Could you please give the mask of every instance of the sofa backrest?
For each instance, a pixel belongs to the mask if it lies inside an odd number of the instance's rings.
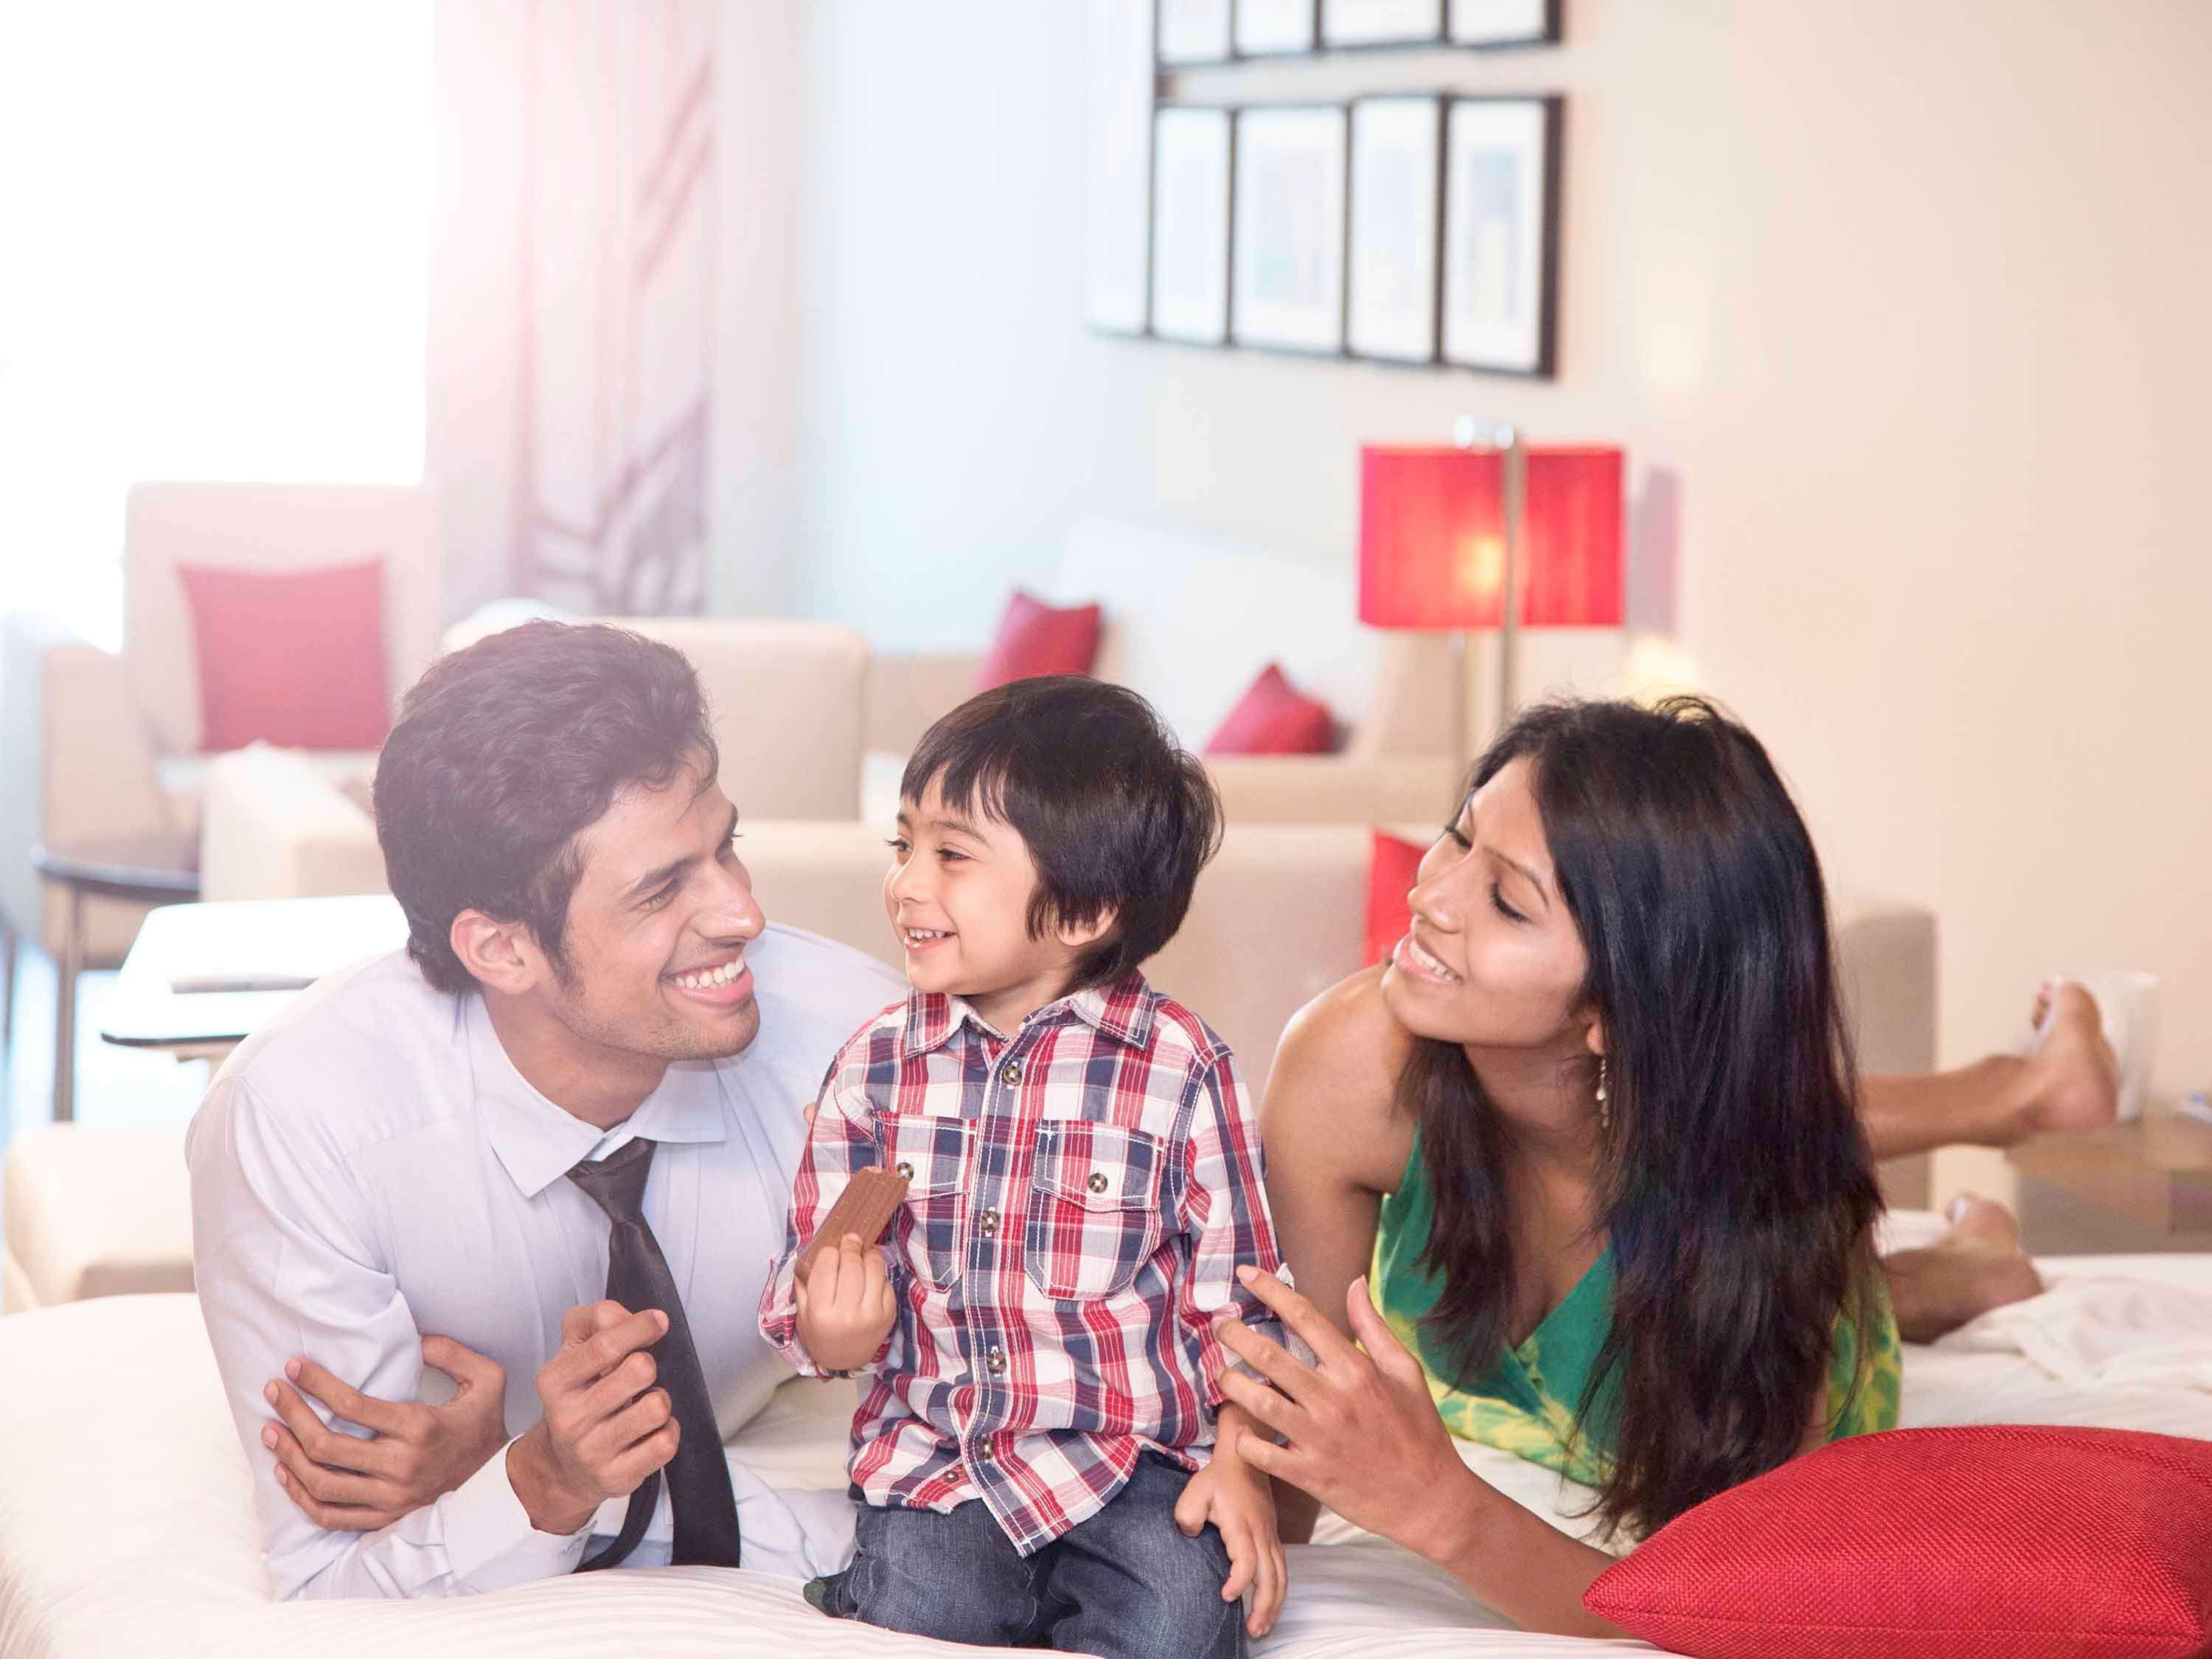
[[[298,570],[378,559],[384,564],[383,620],[388,684],[394,703],[437,653],[439,595],[434,509],[430,491],[417,488],[238,483],[147,483],[132,486],[126,501],[124,657],[139,704],[163,754],[192,754],[202,748],[200,677],[191,615],[177,568],[181,564],[260,571]]]

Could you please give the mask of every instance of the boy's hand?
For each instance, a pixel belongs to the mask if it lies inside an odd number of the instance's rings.
[[[795,1284],[797,1328],[799,1340],[815,1364],[825,1370],[849,1371],[861,1369],[874,1359],[896,1319],[896,1300],[878,1250],[848,1232],[835,1248],[818,1251],[808,1275]]]
[[[1191,1477],[1175,1510],[1176,1524],[1186,1535],[1194,1537],[1209,1521],[1218,1528],[1228,1550],[1232,1570],[1221,1591],[1224,1601],[1236,1601],[1249,1587],[1254,1592],[1245,1626],[1249,1635],[1256,1638],[1269,1632],[1280,1610],[1288,1583],[1270,1481],[1233,1450],[1239,1433],[1254,1431],[1239,1407],[1224,1406],[1218,1422],[1214,1455],[1207,1466]]]

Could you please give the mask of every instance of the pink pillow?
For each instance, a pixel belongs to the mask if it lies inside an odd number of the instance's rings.
[[[979,675],[977,690],[988,690],[1021,678],[1061,674],[1088,675],[1095,660],[1101,628],[1101,611],[1097,605],[1065,608],[1050,608],[1018,588],[1012,596]]]
[[[1717,1659],[2191,1659],[2212,1649],[2212,1443],[2141,1432],[2072,1427],[1978,1426],[1891,1431],[1838,1441],[1692,1508],[1600,1576],[1584,1596],[1589,1610],[1674,1652]]]
[[[1208,756],[1328,754],[1334,744],[1334,721],[1326,705],[1299,692],[1284,675],[1278,665],[1271,663],[1262,672],[1205,745]]]
[[[383,625],[383,562],[374,560],[294,571],[264,571],[179,565],[197,649],[203,716],[203,750],[224,752],[260,740],[290,748],[370,750],[380,746],[389,726],[389,691]]]
[[[1398,942],[1407,934],[1412,921],[1408,894],[1416,882],[1419,866],[1428,848],[1380,830],[1372,831],[1370,873],[1366,909],[1366,963],[1370,965],[1388,960]]]

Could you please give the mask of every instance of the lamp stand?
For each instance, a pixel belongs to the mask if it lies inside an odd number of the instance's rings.
[[[1516,696],[1518,641],[1522,602],[1522,548],[1524,529],[1527,454],[1522,428],[1511,423],[1498,423],[1486,428],[1471,416],[1461,416],[1454,423],[1454,441],[1459,447],[1472,449],[1483,439],[1501,454],[1503,474],[1503,604],[1498,647],[1496,712],[1487,736],[1493,739],[1519,712]],[[1468,638],[1463,630],[1452,635],[1452,670],[1455,691],[1453,731],[1455,757],[1462,766],[1470,761],[1467,708]]]

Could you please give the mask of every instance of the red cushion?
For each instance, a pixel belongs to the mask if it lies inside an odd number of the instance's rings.
[[[1681,1654],[1747,1659],[2044,1659],[2056,1655],[2146,1659],[2203,1655],[2212,1640],[2212,1443],[2130,1431],[2081,1428],[1984,1426],[1897,1431],[1837,1442],[1688,1510],[1595,1581],[1584,1598],[1589,1611]]]
[[[986,690],[1022,678],[1048,675],[1090,673],[1096,656],[1101,626],[1101,610],[1095,605],[1066,608],[1049,607],[1019,589],[1012,594],[981,668],[976,690]]]
[[[1291,755],[1329,753],[1334,745],[1334,720],[1326,705],[1298,691],[1283,674],[1279,665],[1272,663],[1264,669],[1205,745],[1208,755]]]
[[[1418,869],[1427,847],[1377,830],[1372,833],[1370,875],[1366,908],[1366,961],[1369,965],[1386,960],[1410,927],[1411,914],[1408,896],[1416,881]]]
[[[300,570],[272,572],[179,565],[196,643],[203,715],[203,748],[210,753],[231,750],[258,739],[292,748],[368,750],[380,746],[389,725],[389,696],[383,626],[383,564],[380,559]]]

